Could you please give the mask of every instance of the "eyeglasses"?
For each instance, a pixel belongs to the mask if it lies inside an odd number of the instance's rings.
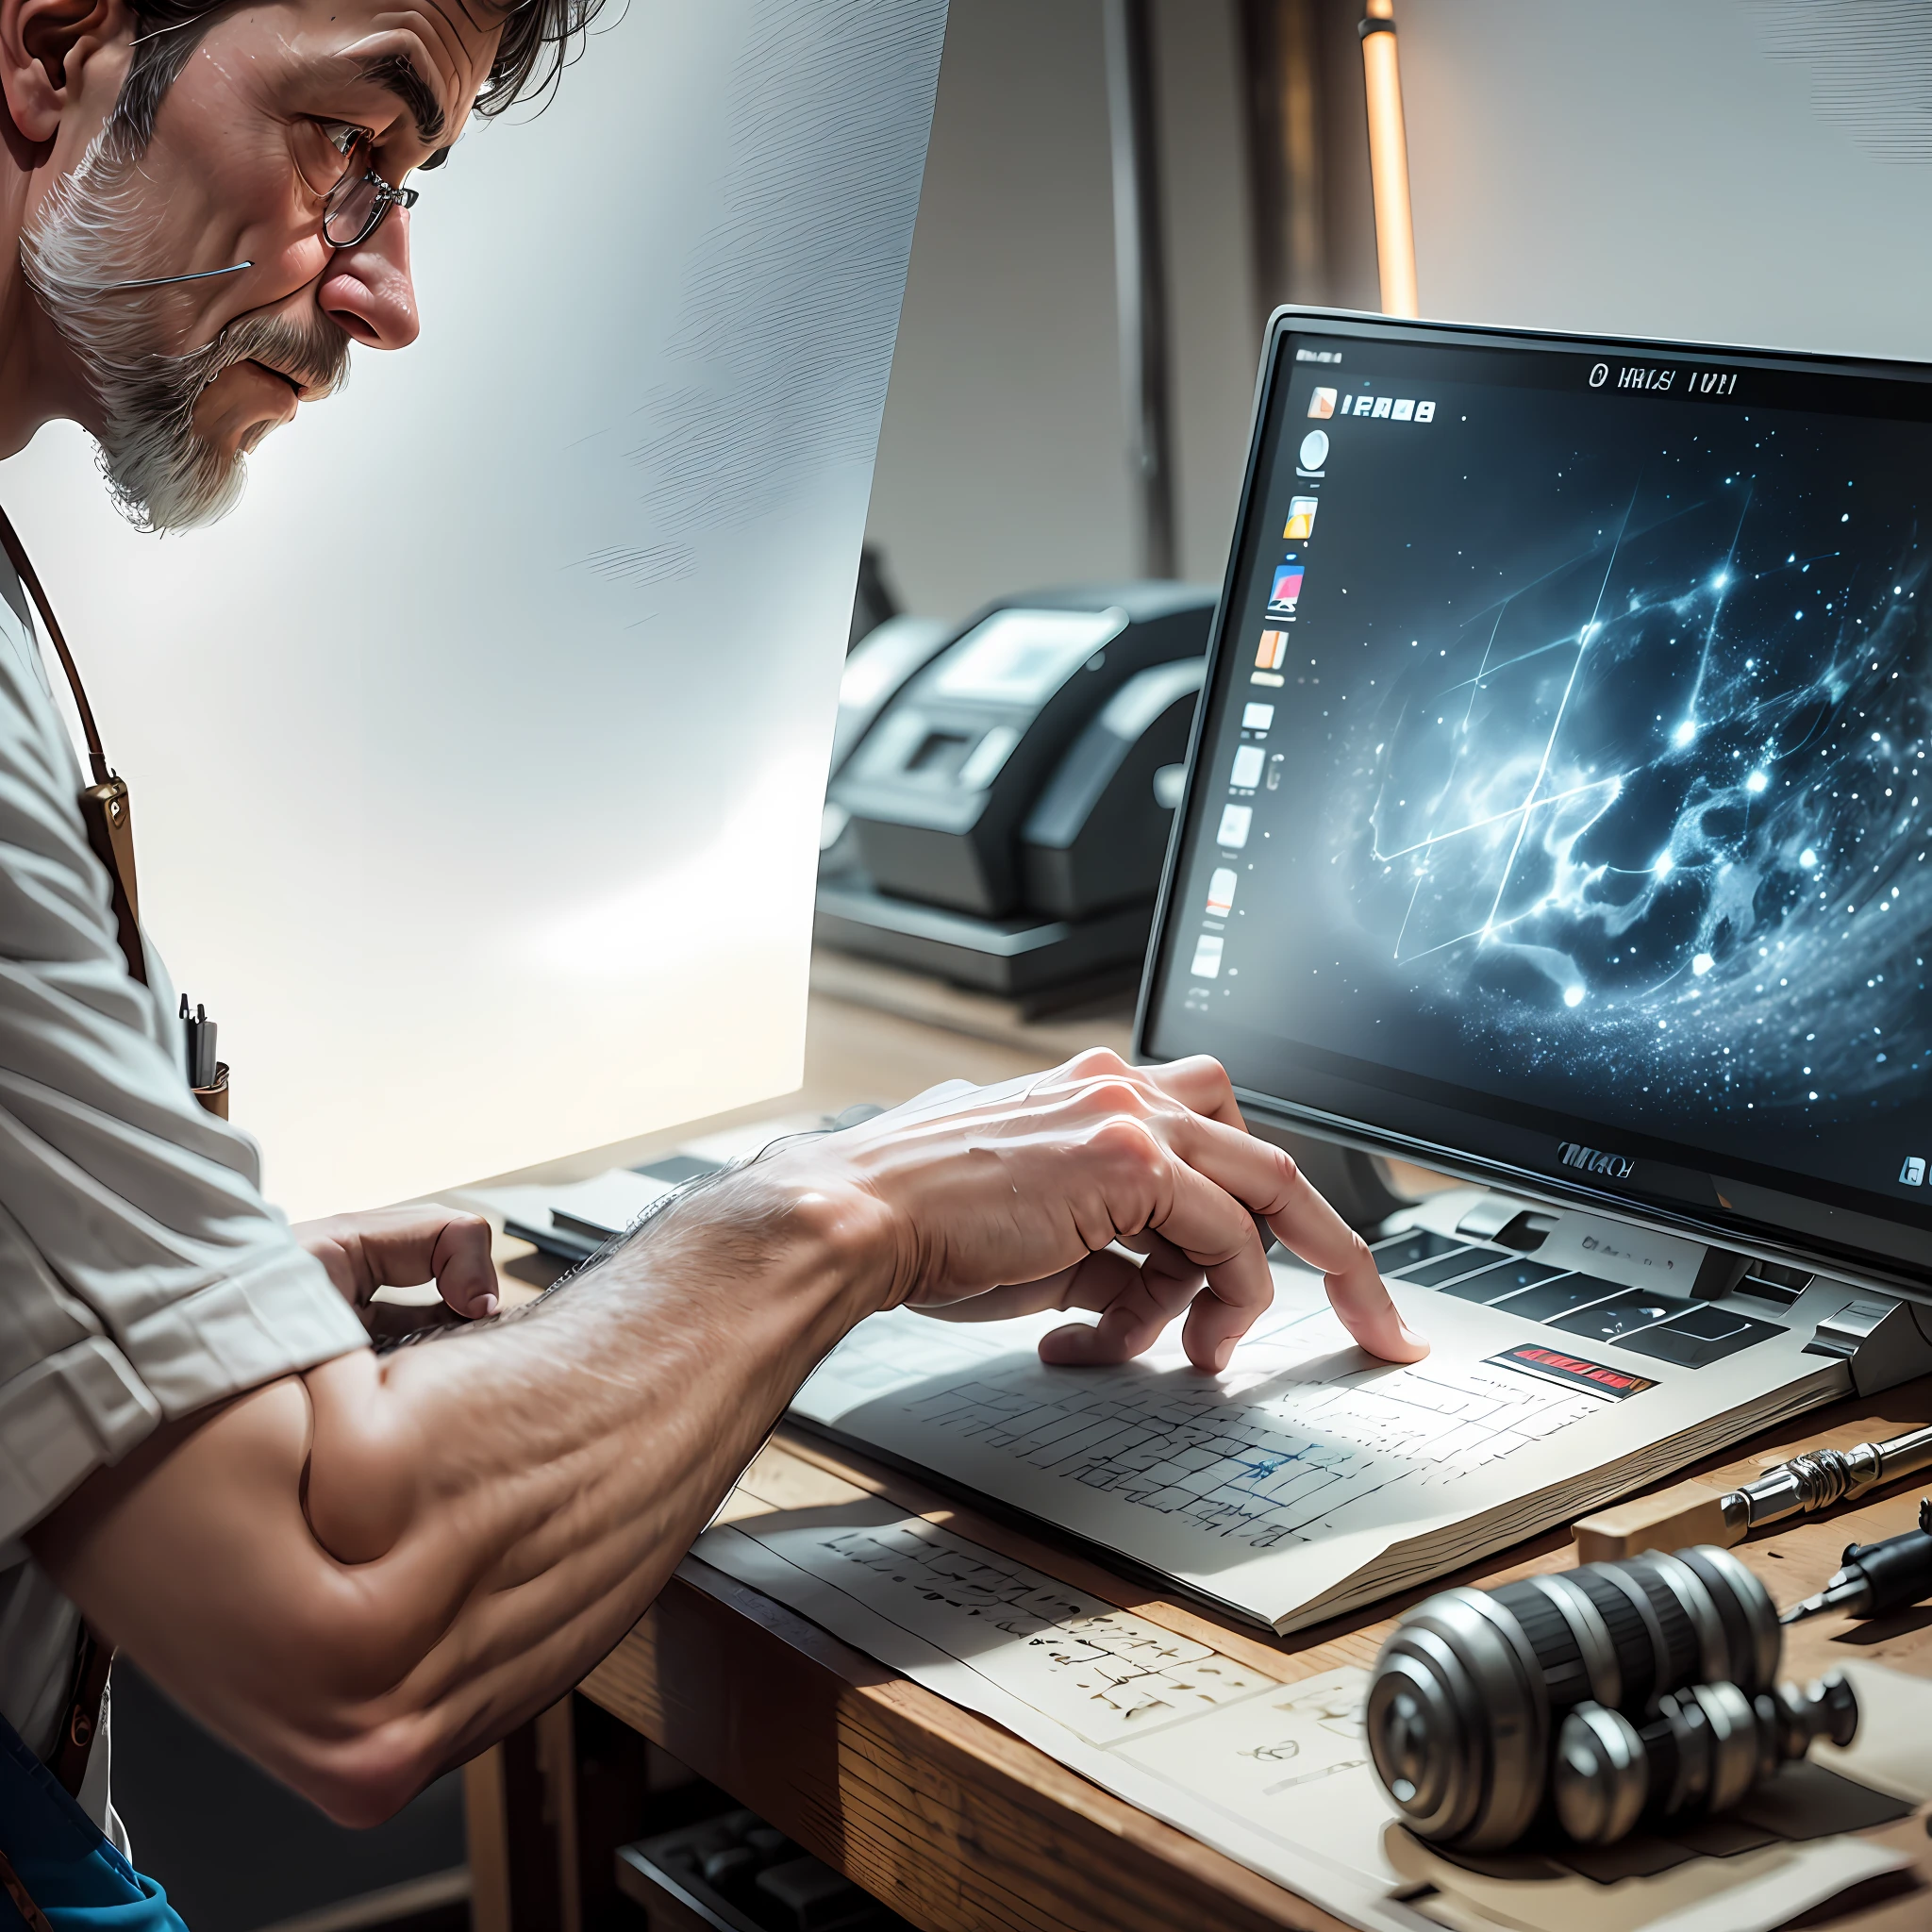
[[[328,193],[324,207],[323,236],[331,248],[344,250],[359,246],[378,228],[391,207],[410,209],[420,198],[417,190],[392,187],[372,168],[362,175],[346,176]]]

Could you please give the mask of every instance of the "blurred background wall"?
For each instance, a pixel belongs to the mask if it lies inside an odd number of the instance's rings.
[[[1932,184],[1932,8],[1917,0],[1396,0],[1424,315],[1912,357],[1932,355],[1932,249],[1924,216]],[[1135,570],[1114,293],[1104,0],[955,0],[869,522],[888,579],[908,608],[952,618],[995,593]],[[1218,580],[1238,489],[1262,318],[1278,299],[1377,308],[1357,0],[1151,0],[1180,575]]]
[[[1932,9],[1916,0],[1620,0],[1614,10],[1561,0],[1400,0],[1398,10],[1424,314],[1909,358],[1932,357],[1932,238],[1926,221],[1932,180]]]

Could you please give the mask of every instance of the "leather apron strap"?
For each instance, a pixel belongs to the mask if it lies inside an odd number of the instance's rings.
[[[0,1885],[32,1932],[54,1932],[51,1924],[26,1890],[4,1852],[0,1852]]]
[[[145,955],[139,929],[139,905],[131,825],[131,808],[127,785],[111,771],[77,668],[50,603],[10,519],[0,508],[0,544],[42,617],[71,690],[82,724],[93,782],[82,790],[78,802],[90,844],[109,875],[119,946],[131,974],[140,984],[147,984]]]
[[[91,848],[108,874],[119,946],[131,977],[147,985],[146,956],[139,926],[139,901],[131,825],[131,803],[127,784],[110,769],[86,691],[65,637],[25,549],[4,508],[0,508],[0,545],[39,612],[57,653],[82,724],[93,782],[82,789],[77,801]],[[229,1068],[219,1062],[212,1086],[190,1088],[204,1109],[225,1121],[229,1118]]]

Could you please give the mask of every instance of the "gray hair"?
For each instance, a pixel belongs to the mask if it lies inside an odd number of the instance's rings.
[[[100,414],[95,433],[101,471],[118,508],[140,528],[181,530],[212,521],[233,507],[245,482],[244,450],[229,458],[195,432],[192,415],[204,391],[224,370],[242,360],[259,360],[326,394],[339,388],[347,376],[350,340],[338,325],[319,314],[307,326],[275,315],[242,317],[202,348],[172,356],[155,349],[170,289],[116,292],[112,285],[152,274],[155,266],[142,259],[140,157],[125,154],[112,120],[72,173],[54,188],[20,244],[25,279],[82,368]]]

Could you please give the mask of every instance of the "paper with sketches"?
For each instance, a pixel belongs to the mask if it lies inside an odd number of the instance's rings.
[[[855,1524],[828,1531],[766,1529],[757,1518],[742,1528],[769,1548],[970,1665],[984,1657],[995,1682],[1092,1743],[1111,1744],[1274,1688],[1275,1679],[1230,1662],[1210,1649],[1051,1580],[1042,1574],[880,1505],[878,1524]]]
[[[1431,1357],[1412,1368],[1378,1362],[1357,1348],[1329,1307],[1317,1276],[1278,1268],[1276,1300],[1218,1378],[1192,1370],[1172,1330],[1143,1358],[1116,1368],[1047,1369],[1033,1352],[1038,1336],[1067,1319],[1056,1313],[984,1326],[934,1321],[902,1309],[859,1324],[793,1398],[793,1413],[1043,1516],[1266,1623],[1324,1597],[1399,1543],[1541,1489],[1563,1471],[1548,1452],[1561,1434],[1582,1438],[1567,1461],[1587,1468],[1615,1457],[1605,1411],[1635,1407],[1498,1364],[1490,1358],[1524,1336],[1487,1308],[1427,1295]]]
[[[1432,1924],[1476,1932],[1507,1924],[1552,1932],[1664,1924],[1677,1932],[1718,1932],[1719,1922],[1696,1916],[1709,1899],[1722,1905],[1722,1932],[1757,1932],[1902,1860],[1855,1838],[1768,1846],[1730,1858],[1696,1857],[1655,1876],[1605,1885],[1541,1858],[1524,1862],[1544,1880],[1482,1880],[1429,1852],[1403,1832],[1369,1762],[1360,1714],[1368,1675],[1352,1668],[1286,1684],[879,1500],[735,1517],[698,1541],[693,1556],[758,1588],[947,1699],[987,1715],[1082,1775],[1371,1932],[1424,1932]]]
[[[1057,1312],[988,1324],[936,1320],[902,1307],[863,1321],[826,1358],[792,1400],[794,1417],[1040,1517],[1162,1574],[1181,1590],[1286,1633],[1448,1572],[1633,1489],[1751,1429],[1825,1399],[1845,1385],[1843,1364],[1804,1354],[1801,1324],[1772,1330],[1756,1345],[1693,1370],[1581,1340],[1526,1316],[1398,1279],[1388,1285],[1406,1320],[1431,1343],[1423,1362],[1399,1367],[1359,1350],[1331,1310],[1320,1276],[1288,1257],[1272,1262],[1275,1297],[1218,1376],[1189,1364],[1174,1326],[1140,1359],[1112,1367],[1049,1368],[1038,1360],[1037,1340],[1067,1319]],[[1454,1190],[1419,1209],[1417,1222],[1443,1233],[1478,1196]]]
[[[1277,1798],[1258,1818],[1201,1805],[1190,1790],[1114,1747],[1130,1738],[1165,1747],[1205,1710],[1266,1705],[1282,1687],[1223,1657],[1229,1704],[1197,1696],[1198,1665],[1215,1655],[1160,1657],[1156,1645],[1125,1657],[1149,1626],[1042,1574],[877,1502],[866,1502],[736,1520],[701,1537],[692,1554],[795,1609],[943,1697],[988,1716],[1075,1772],[1259,1871],[1273,1874],[1373,1932],[1428,1932],[1426,1925],[1388,1896],[1397,1875],[1379,1861],[1366,1870],[1279,1827],[1292,1811]],[[1299,1717],[1285,1711],[1258,1711],[1255,1727],[1271,1746],[1281,1741],[1284,1724],[1317,1732],[1323,1719],[1311,1709]],[[1387,1802],[1372,1783],[1362,1794],[1377,1819],[1391,1816]],[[902,1556],[902,1562],[877,1564],[859,1539]],[[1098,1632],[1119,1643],[1108,1651],[1089,1640]],[[1204,1650],[1160,1632],[1185,1653]]]
[[[907,1311],[860,1324],[807,1385],[795,1407],[829,1421],[888,1395],[918,1429],[1003,1452],[1011,1460],[1174,1523],[1191,1538],[1225,1540],[1252,1549],[1315,1541],[1373,1512],[1373,1500],[1400,1481],[1405,1496],[1441,1496],[1435,1513],[1453,1511],[1452,1496],[1474,1471],[1512,1457],[1605,1407],[1599,1397],[1487,1362],[1449,1339],[1414,1369],[1375,1363],[1357,1349],[1309,1276],[1294,1274],[1218,1379],[1190,1371],[1173,1330],[1140,1362],[1068,1374],[1044,1368],[1030,1353],[1039,1334],[1068,1320],[1058,1313],[993,1325],[941,1323]]]

